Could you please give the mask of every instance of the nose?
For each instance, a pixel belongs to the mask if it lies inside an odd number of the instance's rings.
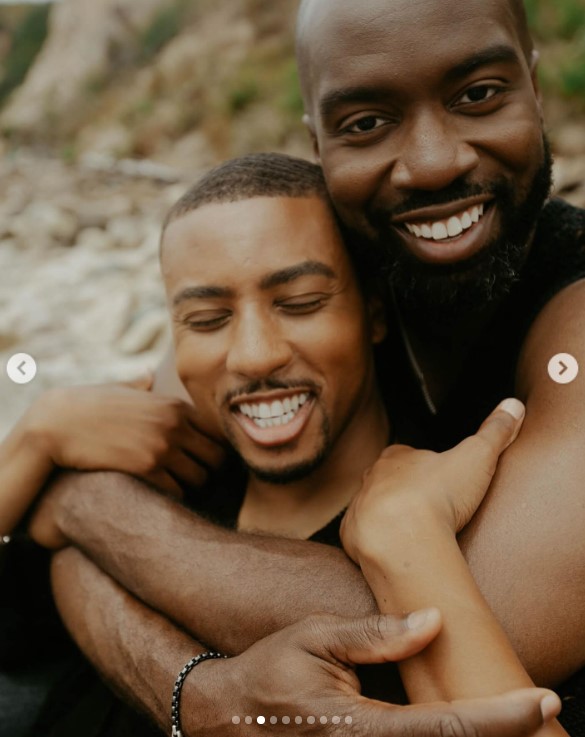
[[[479,162],[478,151],[470,144],[463,139],[457,123],[444,111],[429,110],[418,113],[412,120],[404,122],[404,135],[397,141],[400,148],[392,170],[391,178],[393,186],[399,189],[436,191],[444,188],[476,168]]]
[[[256,313],[249,312],[240,316],[233,327],[230,345],[226,362],[228,371],[250,379],[259,379],[268,377],[288,365],[293,355],[293,350],[277,321]]]

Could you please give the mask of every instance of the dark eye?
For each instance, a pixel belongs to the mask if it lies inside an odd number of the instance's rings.
[[[489,85],[478,85],[470,88],[459,98],[458,102],[465,104],[486,102],[495,96],[499,92],[499,88],[494,85]]]
[[[381,127],[387,123],[387,119],[373,115],[368,115],[370,116],[365,116],[357,120],[344,128],[344,132],[355,133],[369,133]]]

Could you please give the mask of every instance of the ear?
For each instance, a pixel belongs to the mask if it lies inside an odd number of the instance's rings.
[[[314,122],[311,116],[306,112],[303,116],[302,121],[309,133],[311,140],[315,159],[315,163],[321,164],[317,135],[316,134]]]
[[[541,119],[543,117],[542,102],[542,97],[538,75],[538,69],[540,58],[539,50],[533,49],[529,60],[531,80],[535,95],[537,100],[541,115]]]
[[[382,300],[378,297],[371,297],[368,301],[368,315],[370,327],[370,335],[372,345],[377,345],[383,342],[387,334],[387,323],[385,309]]]

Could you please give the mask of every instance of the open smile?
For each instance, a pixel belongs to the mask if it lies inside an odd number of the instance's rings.
[[[315,403],[315,397],[310,391],[296,391],[285,394],[281,392],[259,398],[251,397],[232,404],[230,408],[237,422],[248,437],[256,443],[265,447],[284,445],[293,441],[302,433],[308,421]]]
[[[393,225],[408,249],[418,259],[429,263],[446,264],[468,259],[480,250],[489,242],[492,231],[493,218],[496,211],[493,200],[484,196],[480,201],[464,203],[451,203],[445,206],[416,211],[395,219]]]

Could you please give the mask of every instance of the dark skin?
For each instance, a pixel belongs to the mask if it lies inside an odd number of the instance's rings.
[[[517,395],[528,405],[524,431],[500,468],[485,505],[459,538],[476,581],[503,625],[531,676],[539,683],[556,684],[585,664],[585,649],[580,633],[585,610],[583,567],[585,556],[580,515],[575,513],[582,505],[584,423],[581,408],[585,406],[585,384],[581,380],[560,389],[546,375],[546,363],[555,352],[570,352],[582,363],[585,359],[585,286],[577,283],[557,296],[542,312],[527,337],[517,371]],[[388,190],[392,201],[410,189],[439,191],[464,172],[490,176],[500,171],[524,187],[533,170],[533,158],[526,153],[540,150],[540,111],[530,59],[507,5],[503,2],[492,7],[494,26],[502,29],[518,60],[512,65],[514,85],[503,108],[471,119],[474,126],[482,119],[482,133],[471,141],[445,138],[453,127],[441,124],[455,114],[428,96],[438,86],[435,68],[413,73],[412,61],[433,63],[429,50],[441,36],[418,23],[412,54],[400,64],[397,56],[377,60],[397,78],[425,82],[414,97],[403,87],[416,123],[410,133],[418,143],[406,146],[409,159],[391,168],[394,180],[385,179],[386,166],[371,149],[364,163],[346,163],[349,147],[332,148],[316,120],[312,120],[316,148],[327,174],[333,197],[344,219],[365,230],[360,199],[344,185],[362,171],[372,197],[380,197]],[[173,597],[160,593],[160,584],[147,566],[137,566],[126,576],[123,570],[132,551],[92,552],[97,561],[126,584],[131,576],[136,591],[162,608],[163,601],[178,622],[190,618],[195,630],[212,636],[211,644],[228,649],[242,648],[264,633],[278,629],[329,603],[337,613],[368,613],[372,599],[340,551],[312,548],[315,558],[298,557],[307,543],[246,537],[249,582],[242,578],[241,539],[204,527],[211,539],[221,546],[222,568],[237,570],[240,589],[218,590],[214,556],[197,555],[200,565],[187,571],[195,591],[209,594],[209,606],[194,616],[188,595]],[[375,32],[376,7],[334,2],[320,3],[325,10],[323,22],[335,20],[338,28],[320,28],[318,49],[312,49],[313,86],[328,69],[328,56],[316,61],[317,52],[334,54],[352,26],[374,34],[361,39],[371,47],[381,36]],[[442,381],[435,352],[419,359],[434,376],[439,398]],[[160,543],[156,524],[148,534],[144,528],[153,558],[169,549]],[[314,584],[319,561],[327,568],[327,577],[308,588],[304,583],[308,574]],[[185,533],[176,557],[186,561],[193,551]],[[459,4],[467,9],[471,18],[463,24],[470,28],[472,12],[486,12],[482,2]],[[286,595],[281,599],[274,596],[275,583],[283,581],[283,567],[287,572]],[[107,532],[93,532],[95,548],[109,545]],[[361,56],[355,46],[353,56],[344,58],[345,71],[353,69]],[[238,616],[238,633],[220,625]],[[181,591],[181,575],[172,567],[175,591]],[[424,345],[424,326],[410,325]],[[454,127],[466,131],[471,122],[464,118]],[[475,28],[474,43],[486,27],[485,22]],[[416,3],[416,9],[437,7],[438,3]],[[372,54],[368,58],[367,76],[374,73]],[[97,511],[86,506],[88,518]],[[459,36],[461,25],[451,21]],[[459,48],[459,40],[445,46]]]

